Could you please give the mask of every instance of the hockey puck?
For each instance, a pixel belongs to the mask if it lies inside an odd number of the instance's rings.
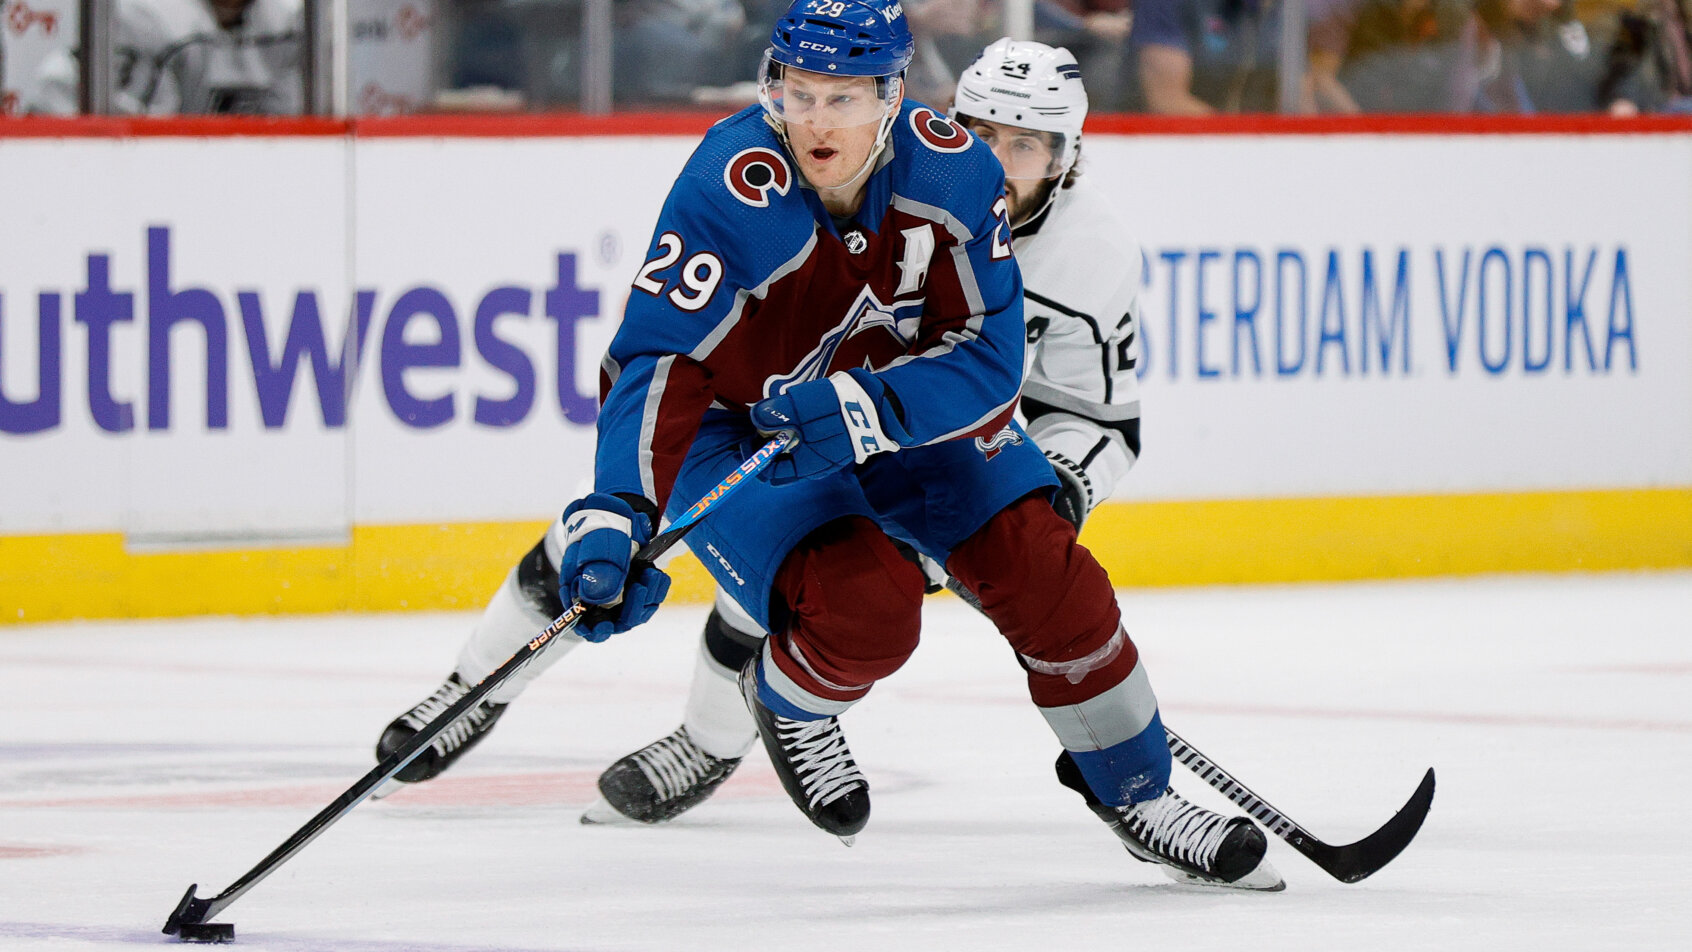
[[[206,923],[182,923],[179,928],[179,939],[184,942],[205,943],[230,943],[234,941],[235,929],[232,923],[210,922]]]

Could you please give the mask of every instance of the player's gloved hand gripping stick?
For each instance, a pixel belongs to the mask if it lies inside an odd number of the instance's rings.
[[[594,493],[569,505],[562,517],[565,529],[564,547],[559,564],[559,596],[565,604],[581,603],[589,607],[576,628],[578,637],[597,643],[649,621],[669,591],[670,578],[650,562],[640,560],[639,548],[649,543],[655,528],[645,514],[637,513],[627,501],[612,494]]]
[[[848,370],[795,385],[754,405],[749,413],[753,424],[763,436],[790,435],[794,441],[790,454],[777,461],[768,474],[769,483],[777,485],[830,475],[883,452],[897,452],[901,437],[909,438],[898,420],[890,391],[870,371]]]
[[[196,897],[197,884],[191,885],[165,923],[162,932],[189,941],[224,942],[234,938],[233,924],[207,922],[291,858],[410,763],[456,720],[468,712],[562,634],[575,628],[593,607],[574,599],[567,610],[456,702],[375,767],[222,893],[209,899]],[[796,437],[784,432],[762,446],[725,479],[633,555],[628,576],[639,580],[655,561],[746,480],[754,477],[790,448]]]

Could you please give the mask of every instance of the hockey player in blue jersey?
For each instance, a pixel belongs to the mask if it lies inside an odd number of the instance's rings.
[[[1065,49],[1005,38],[986,47],[958,80],[951,113],[990,147],[1004,169],[1014,251],[1023,279],[1027,346],[1020,412],[1028,434],[1047,457],[1060,484],[1053,507],[1079,531],[1093,508],[1123,482],[1139,453],[1139,323],[1142,252],[1078,166],[1088,98],[1075,57]],[[745,659],[761,648],[765,633],[720,589],[704,628],[681,727],[616,761],[599,777],[600,798],[582,814],[584,823],[665,822],[699,804],[732,774],[758,737],[734,680]],[[967,600],[974,597],[928,559],[921,559],[933,585],[947,583]]]
[[[1245,818],[1226,818],[1186,803],[1168,789],[1170,758],[1145,669],[1124,629],[1108,578],[1053,507],[1054,469],[1012,418],[1023,370],[1022,284],[1012,255],[1003,175],[992,153],[954,121],[901,95],[912,46],[900,5],[883,0],[801,0],[777,23],[760,77],[760,104],[716,125],[673,186],[602,375],[595,492],[574,503],[514,571],[484,616],[483,625],[543,624],[571,598],[602,607],[577,632],[595,642],[643,623],[661,603],[668,581],[655,567],[631,565],[631,554],[654,534],[668,505],[683,506],[717,483],[767,433],[793,433],[798,446],[695,530],[687,542],[742,611],[772,635],[740,672],[741,688],[773,765],[794,802],[816,825],[849,841],[869,820],[869,788],[849,750],[838,718],[915,650],[925,578],[900,544],[935,560],[978,599],[1025,667],[1031,695],[1065,750],[1059,766],[1134,853],[1195,881],[1249,885],[1266,872],[1264,835]],[[437,693],[391,724],[378,749],[391,749],[503,658],[474,658],[468,645],[457,669]],[[427,780],[479,739],[523,684],[509,684],[401,779]]]

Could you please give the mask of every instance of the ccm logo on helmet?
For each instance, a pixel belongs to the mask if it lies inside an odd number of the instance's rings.
[[[753,207],[767,207],[769,203],[768,193],[772,190],[784,196],[788,193],[792,180],[790,169],[783,157],[769,148],[754,147],[740,151],[730,160],[724,171],[725,185],[738,200]]]
[[[912,109],[909,121],[914,132],[929,147],[941,152],[954,153],[965,151],[971,146],[972,138],[968,132],[952,120],[925,107]]]

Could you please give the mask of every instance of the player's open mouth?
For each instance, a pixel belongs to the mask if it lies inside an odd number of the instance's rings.
[[[814,160],[821,162],[825,162],[837,154],[835,149],[823,147],[810,150],[810,154]]]

